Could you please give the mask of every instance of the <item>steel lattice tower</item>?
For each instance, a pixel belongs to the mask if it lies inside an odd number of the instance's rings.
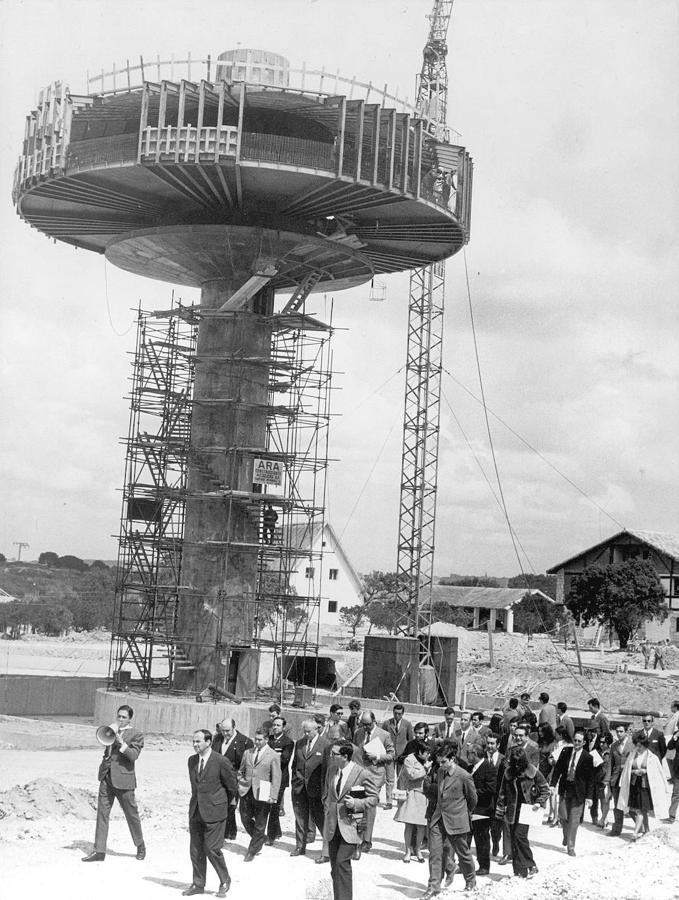
[[[434,562],[439,436],[443,325],[445,289],[445,262],[441,261],[411,271],[409,293],[404,423],[400,491],[397,573],[399,577],[398,608],[406,610],[401,620],[401,631],[417,636],[423,623],[422,618],[429,613]],[[454,0],[435,0],[418,83],[417,110],[428,117],[429,143],[440,166],[446,159],[441,146],[448,142],[447,111],[448,79],[446,61],[447,50],[446,37]]]

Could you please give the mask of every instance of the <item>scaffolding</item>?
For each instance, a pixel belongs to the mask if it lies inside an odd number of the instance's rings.
[[[198,400],[193,393],[196,366],[203,363],[196,353],[198,326],[202,317],[236,318],[233,312],[176,306],[162,313],[140,313],[133,369],[130,419],[120,533],[116,603],[108,678],[115,684],[123,680],[147,690],[176,690],[194,667],[188,647],[176,630],[180,597],[189,593],[199,603],[203,598],[181,580],[186,503],[195,499],[221,497],[225,522],[241,521],[246,526],[228,530],[231,539],[208,544],[222,556],[215,644],[201,646],[215,659],[210,682],[223,690],[239,691],[238,660],[245,653],[255,653],[273,687],[283,696],[288,681],[302,680],[317,664],[319,632],[332,369],[331,326],[288,305],[279,313],[239,312],[234,327],[246,327],[251,316],[270,330],[270,352],[245,359],[236,345],[224,362],[242,375],[247,367],[264,367],[267,373],[266,436],[263,446],[196,446],[191,439],[191,412]],[[251,639],[235,643],[220,640],[230,601],[223,588],[228,582],[230,553],[253,555],[254,585],[239,598],[237,607],[253,611]],[[244,464],[253,467],[252,490],[234,490],[235,474]]]
[[[197,322],[179,304],[162,317],[139,310],[134,356],[118,557],[113,628],[108,678],[116,685],[126,680],[150,688],[171,686],[175,661],[174,639],[181,577],[182,549],[190,439]]]

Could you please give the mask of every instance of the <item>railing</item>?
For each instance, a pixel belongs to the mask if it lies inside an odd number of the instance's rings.
[[[102,95],[117,94],[141,89],[146,81],[160,82],[164,80],[175,82],[181,79],[196,83],[202,80],[214,83],[217,73],[217,65],[225,64],[209,56],[195,59],[188,53],[186,59],[175,59],[161,60],[159,55],[153,60],[139,56],[139,63],[131,65],[128,59],[125,65],[118,67],[114,64],[110,71],[101,70],[97,75],[86,75],[86,92]],[[263,90],[285,90],[331,96],[346,92],[347,99],[361,99],[368,103],[378,103],[384,108],[389,106],[403,113],[407,113],[422,119],[429,130],[439,128],[436,119],[419,114],[408,98],[399,98],[397,93],[389,93],[386,83],[381,89],[371,82],[364,82],[322,69],[308,69],[304,63],[302,68],[286,70],[290,80],[286,87],[261,83],[248,85]],[[456,141],[461,137],[458,131],[451,130],[452,140]]]
[[[66,153],[65,168],[69,170],[94,168],[99,166],[136,161],[138,152],[138,132],[129,133],[102,138],[89,139],[70,143],[67,148]]]
[[[243,159],[258,160],[295,166],[333,171],[336,167],[335,153],[332,144],[325,143],[292,137],[258,133],[243,133],[242,139],[241,154]]]
[[[181,161],[185,162],[196,161],[213,161],[223,156],[235,157],[238,139],[238,128],[231,126],[223,126],[219,129],[212,127],[197,128],[193,126],[184,126],[180,127],[166,126],[162,128],[147,126],[142,133],[140,152],[140,161]]]

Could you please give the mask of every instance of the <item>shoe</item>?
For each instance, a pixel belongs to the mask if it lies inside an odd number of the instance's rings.
[[[220,884],[219,888],[215,896],[219,898],[225,898],[231,886],[231,881],[225,882]]]
[[[454,870],[446,874],[444,885],[444,889],[451,887],[454,879],[455,870]]]
[[[330,858],[328,856],[322,855],[315,859],[315,863],[318,864],[323,864],[328,863],[330,862]]]
[[[498,858],[500,854],[499,851],[499,847],[497,847],[492,849],[491,854],[491,858],[496,859]]]
[[[191,896],[200,894],[204,894],[204,888],[198,886],[193,883],[191,886],[182,892],[182,896]]]
[[[499,861],[500,866],[501,865],[506,865],[512,862],[512,857],[509,855],[504,855]]]
[[[370,852],[372,848],[372,843],[364,840],[360,846],[363,853],[364,852]]]
[[[485,876],[489,875],[489,869],[484,868],[480,868],[476,870],[476,875],[479,876]]]
[[[421,900],[430,900],[441,893],[440,889],[428,888],[424,895],[422,895]]]
[[[253,861],[257,854],[252,854],[254,853],[247,852],[244,858],[244,862],[248,862]]]
[[[421,855],[418,855],[416,858],[418,863],[424,863],[426,862],[425,858]]]
[[[538,870],[537,866],[534,866],[530,868],[529,869],[526,877],[530,879],[531,878],[533,878],[537,873],[538,875]]]
[[[477,885],[476,880],[472,880],[472,881],[466,883],[464,890],[464,892],[471,892],[476,890],[477,889]]]
[[[576,853],[574,849],[569,847],[567,851],[569,856],[575,857],[576,855]]]
[[[275,840],[271,838],[267,838],[265,842],[266,844],[266,846],[274,846],[275,842]]]
[[[621,831],[617,831],[613,830],[609,832],[608,836],[612,836],[616,837],[620,836],[622,832]]]
[[[225,840],[231,841],[236,840],[237,834],[236,832],[231,833],[231,832],[225,834]]]
[[[294,850],[290,851],[289,855],[292,857],[301,856],[307,855],[306,854],[306,852],[304,848],[295,848]]]
[[[105,861],[105,852],[100,852],[94,851],[87,855],[80,860],[84,862]]]
[[[385,810],[389,810],[393,809],[393,804],[391,803],[386,803],[384,807]]]
[[[145,844],[143,843],[137,846],[136,860],[144,860],[146,856],[146,851]]]
[[[562,846],[567,846],[567,839],[565,838],[563,838],[562,842]]]
[[[411,862],[411,858],[409,854],[407,854],[402,857],[402,861],[407,864],[408,864]]]

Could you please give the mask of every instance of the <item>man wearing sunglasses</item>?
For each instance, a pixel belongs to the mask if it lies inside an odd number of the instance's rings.
[[[648,749],[654,753],[661,762],[665,755],[667,749],[664,735],[662,731],[654,727],[654,716],[650,713],[645,713],[642,718],[642,731],[645,735],[648,741]]]

